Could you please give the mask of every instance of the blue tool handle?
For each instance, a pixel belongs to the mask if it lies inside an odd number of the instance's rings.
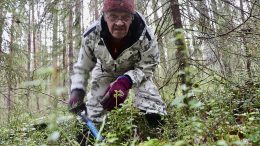
[[[88,120],[87,120],[86,124],[90,130],[92,134],[98,141],[102,141],[103,139],[103,138],[99,133],[99,132],[95,126],[95,125],[92,121]]]
[[[102,141],[104,138],[100,135],[98,130],[97,129],[95,125],[91,120],[87,119],[88,118],[84,115],[80,115],[80,116],[84,121],[86,125],[90,131],[93,136],[99,141]]]

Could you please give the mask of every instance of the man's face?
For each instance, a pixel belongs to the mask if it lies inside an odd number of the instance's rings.
[[[131,13],[123,12],[112,11],[110,12],[105,13],[104,17],[106,22],[107,22],[108,27],[109,31],[114,38],[116,39],[120,39],[124,38],[127,35],[131,22],[132,24],[133,16]]]

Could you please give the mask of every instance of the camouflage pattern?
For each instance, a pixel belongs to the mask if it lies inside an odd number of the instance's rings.
[[[150,29],[146,26],[138,41],[121,53],[116,60],[112,58],[104,42],[100,36],[101,27],[100,20],[89,27],[82,40],[82,46],[80,50],[77,62],[74,65],[74,73],[71,78],[72,83],[71,86],[71,90],[76,89],[82,89],[86,92],[86,87],[91,73],[91,88],[87,95],[87,104],[88,116],[92,121],[100,122],[106,112],[100,103],[110,83],[114,81],[119,76],[125,74],[129,75],[133,82],[132,88],[135,94],[134,103],[136,107],[149,113],[158,113],[162,115],[166,114],[165,104],[162,99],[155,84],[153,83],[152,79],[153,73],[159,62],[159,52],[156,40]]]

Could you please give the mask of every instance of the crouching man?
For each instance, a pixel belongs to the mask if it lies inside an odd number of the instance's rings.
[[[134,104],[140,111],[145,113],[145,116],[149,124],[153,126],[160,125],[161,115],[166,115],[166,109],[165,104],[160,95],[156,86],[152,80],[153,74],[159,62],[159,52],[156,39],[154,35],[147,25],[142,15],[135,10],[135,5],[134,0],[104,0],[103,5],[103,13],[101,17],[89,27],[83,35],[82,45],[79,53],[77,62],[74,65],[74,73],[71,77],[71,94],[69,100],[69,107],[77,112],[83,102],[85,94],[87,93],[87,101],[86,105],[87,111],[87,117],[94,122],[101,122],[105,114],[119,106],[126,100],[129,90],[131,89],[135,92]],[[91,75],[91,87],[89,91],[85,90]]]

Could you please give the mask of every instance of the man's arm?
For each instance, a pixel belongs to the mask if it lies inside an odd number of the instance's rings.
[[[133,87],[139,86],[141,82],[147,78],[152,77],[154,72],[156,68],[159,63],[160,54],[158,49],[158,45],[155,37],[150,33],[149,32],[148,34],[149,30],[146,35],[146,38],[144,38],[148,40],[144,40],[144,44],[143,42],[140,51],[141,55],[141,59],[137,64],[134,70],[131,70],[125,73],[127,75],[131,77],[133,83]],[[147,36],[147,35],[151,35],[149,36]]]
[[[90,72],[94,67],[96,63],[96,58],[93,52],[94,40],[94,34],[87,31],[84,36],[81,47],[79,53],[77,62],[74,65],[73,71],[74,71],[73,75],[71,77],[71,90],[70,97],[68,101],[69,110],[73,113],[78,113],[82,111],[85,107],[84,102],[84,98],[85,96],[87,83],[90,75]]]
[[[89,78],[90,74],[90,72],[94,67],[96,63],[96,59],[92,48],[94,41],[95,40],[90,40],[90,39],[89,35],[93,35],[91,34],[87,35],[89,36],[84,36],[82,43],[82,45],[80,49],[77,62],[74,64],[73,69],[73,74],[71,77],[71,91],[73,91],[75,89],[81,89],[84,91],[86,91],[87,82]]]

